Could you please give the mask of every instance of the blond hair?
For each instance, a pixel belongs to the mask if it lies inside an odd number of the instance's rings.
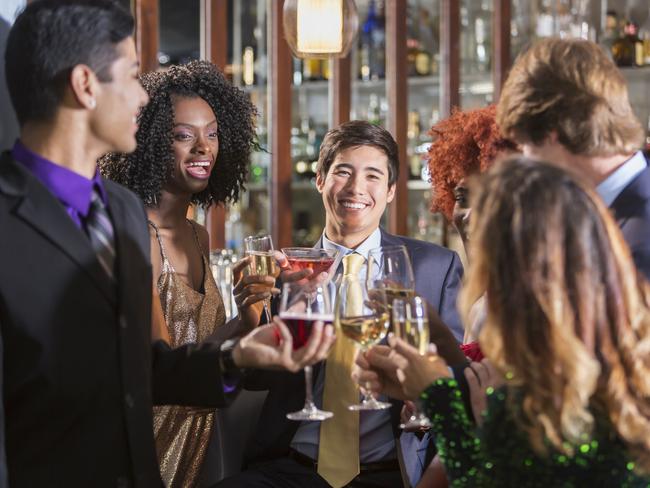
[[[483,177],[481,187],[471,190],[473,194],[470,250],[473,260],[461,298],[463,313],[467,317],[474,302],[483,295],[487,295],[487,318],[478,341],[485,354],[521,393],[512,409],[519,426],[527,433],[531,446],[540,454],[545,453],[545,438],[560,452],[572,455],[574,447],[589,438],[594,425],[593,408],[598,406],[627,447],[641,473],[650,471],[650,288],[637,272],[621,233],[605,206],[589,188],[558,167],[518,157],[498,164]]]
[[[553,130],[557,132],[559,142],[573,154],[591,157],[603,157],[630,153],[640,148],[643,141],[643,130],[630,105],[626,83],[619,70],[597,44],[581,39],[548,38],[539,41],[517,59],[504,85],[497,110],[497,122],[505,136],[519,143],[541,144]]]

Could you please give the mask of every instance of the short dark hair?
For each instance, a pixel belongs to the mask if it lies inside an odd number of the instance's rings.
[[[172,172],[175,160],[172,146],[174,120],[173,95],[191,98],[199,97],[206,101],[216,116],[218,124],[217,132],[219,143],[218,155],[206,189],[192,196],[192,203],[205,206],[215,203],[225,203],[237,201],[242,190],[248,174],[251,152],[257,148],[255,128],[256,109],[245,92],[233,86],[215,66],[207,61],[193,61],[187,64],[171,67],[167,70],[147,73],[141,76],[141,82],[150,99],[149,104],[142,108],[138,117],[137,146],[135,151],[129,154],[110,153],[99,159],[99,166],[103,175],[125,186],[137,194],[147,206],[155,206],[168,179]]]
[[[38,0],[29,4],[17,18],[9,33],[6,47],[5,60],[6,79],[11,99],[20,125],[32,120],[47,120],[53,117],[61,101],[70,72],[76,65],[85,64],[93,70],[100,81],[110,81],[110,67],[117,57],[116,45],[133,34],[134,22],[132,15],[113,0]]]
[[[386,129],[362,120],[353,120],[342,124],[334,129],[329,130],[325,136],[320,148],[317,171],[321,178],[325,178],[333,162],[340,153],[348,149],[361,146],[370,146],[382,151],[388,158],[388,184],[390,188],[397,182],[399,171],[399,163],[398,146],[394,138]]]

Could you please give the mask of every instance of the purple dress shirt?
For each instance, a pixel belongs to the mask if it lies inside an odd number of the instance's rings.
[[[107,196],[100,175],[97,169],[93,178],[88,179],[33,152],[24,146],[18,139],[12,148],[12,154],[15,160],[19,162],[33,174],[64,206],[68,214],[77,226],[85,232],[85,224],[89,211],[93,189],[97,188],[104,205],[108,206]]]

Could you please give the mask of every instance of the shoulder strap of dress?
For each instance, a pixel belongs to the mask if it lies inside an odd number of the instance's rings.
[[[170,265],[170,264],[165,251],[161,236],[160,235],[158,227],[150,220],[148,220],[148,224],[154,229],[157,240],[159,245],[163,267],[166,267]]]

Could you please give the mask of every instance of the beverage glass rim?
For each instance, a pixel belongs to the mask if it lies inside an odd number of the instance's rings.
[[[280,249],[289,259],[289,253],[303,253],[307,254],[312,253],[326,256],[335,259],[339,253],[339,250],[321,248],[305,247],[300,247],[295,246],[291,247],[284,247]]]

